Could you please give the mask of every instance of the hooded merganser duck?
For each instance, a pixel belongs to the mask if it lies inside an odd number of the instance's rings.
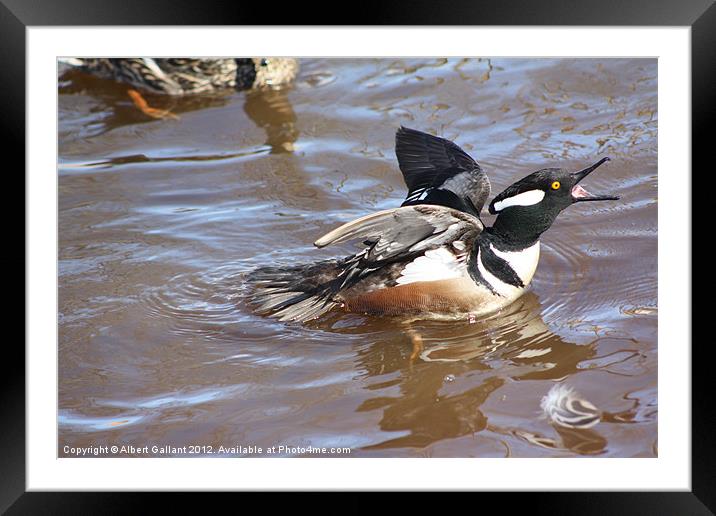
[[[508,187],[491,201],[488,211],[497,217],[491,227],[484,227],[479,215],[490,193],[490,180],[477,162],[453,142],[415,130],[402,127],[396,133],[396,155],[409,193],[400,207],[374,213],[344,224],[315,241],[316,247],[356,240],[362,242],[363,250],[345,258],[285,268],[265,267],[254,270],[247,279],[256,287],[250,299],[259,314],[272,316],[284,321],[308,321],[334,309],[374,315],[437,317],[480,316],[506,307],[524,293],[536,270],[539,258],[539,238],[552,224],[561,211],[576,202],[614,200],[619,197],[591,195],[577,183],[610,158],[604,158],[580,171],[572,173],[560,168],[547,168],[534,172]]]
[[[212,93],[229,89],[247,90],[252,89],[275,89],[287,85],[295,79],[299,69],[298,60],[294,58],[226,58],[222,59],[200,58],[62,58],[61,62],[83,72],[103,78],[125,83],[136,89],[130,89],[128,93],[135,105],[146,114],[154,118],[178,118],[167,111],[149,107],[140,92],[174,96],[183,96]]]

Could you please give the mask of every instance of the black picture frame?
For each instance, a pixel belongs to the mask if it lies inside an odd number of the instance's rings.
[[[690,26],[692,48],[692,171],[707,163],[707,140],[716,112],[713,92],[716,82],[716,9],[713,0],[587,0],[574,4],[565,0],[476,1],[460,0],[445,4],[432,1],[401,2],[363,1],[358,9],[349,12],[332,4],[307,8],[305,3],[286,3],[279,8],[268,3],[221,3],[211,0],[192,2],[177,0],[125,0],[121,2],[99,2],[88,0],[0,0],[0,102],[2,106],[0,129],[7,155],[20,157],[19,163],[12,167],[5,165],[6,181],[15,180],[12,197],[25,190],[25,180],[19,173],[25,156],[15,150],[24,149],[25,121],[25,32],[28,26],[60,25],[287,25],[299,22],[309,25],[451,25]],[[692,347],[692,492],[613,492],[508,494],[512,511],[517,500],[532,512],[558,514],[712,514],[716,509],[716,464],[711,430],[716,422],[716,411],[710,401],[709,371],[711,362],[708,355],[713,344],[709,341]],[[122,513],[146,507],[145,497],[127,496],[122,493],[25,493],[26,465],[25,426],[25,351],[14,339],[6,339],[0,393],[3,430],[0,440],[0,467],[3,471],[0,486],[0,510],[13,514],[60,513]],[[1,257],[7,271],[24,270],[27,275],[25,245],[16,244]],[[5,233],[24,243],[25,226],[4,224]],[[5,281],[20,283],[20,274],[9,273]],[[316,19],[316,12],[335,13],[332,18]],[[185,496],[174,496],[178,502],[184,504]],[[666,343],[688,347],[689,343]],[[694,262],[691,270],[699,270]]]

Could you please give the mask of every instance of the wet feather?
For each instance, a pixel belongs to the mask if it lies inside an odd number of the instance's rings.
[[[600,421],[601,417],[600,411],[590,402],[582,397],[570,387],[564,384],[557,384],[550,389],[547,395],[542,398],[540,405],[542,409],[544,416],[557,425],[568,428],[577,428],[584,429],[592,427]]]

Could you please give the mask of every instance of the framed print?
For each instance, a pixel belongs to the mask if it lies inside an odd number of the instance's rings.
[[[2,507],[22,513],[57,504],[98,510],[108,498],[66,491],[365,491],[390,490],[529,491],[567,512],[638,507],[643,512],[708,514],[713,506],[713,446],[708,438],[707,351],[691,342],[691,193],[711,114],[715,9],[709,2],[625,4],[616,13],[597,2],[585,2],[569,13],[535,2],[490,9],[465,2],[437,15],[426,3],[404,9],[382,6],[373,21],[358,13],[350,26],[282,25],[296,7],[264,19],[264,7],[245,13],[131,2],[121,10],[58,3],[40,7],[5,1],[0,7],[5,68],[5,141],[16,143],[26,134],[26,350],[8,362],[27,366],[7,375],[5,462],[9,470]],[[132,502],[115,493],[111,502],[130,510]]]

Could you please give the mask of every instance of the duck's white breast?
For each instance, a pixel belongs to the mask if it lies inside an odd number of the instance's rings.
[[[519,251],[511,252],[498,250],[494,245],[490,244],[491,250],[499,257],[506,261],[520,278],[525,286],[528,286],[534,276],[539,261],[540,251],[540,242],[538,241],[529,247]]]
[[[427,312],[438,311],[461,311],[480,315],[501,309],[511,303],[523,294],[535,273],[539,257],[539,241],[532,246],[517,252],[501,251],[491,246],[493,252],[508,263],[523,282],[524,287],[516,287],[504,282],[491,273],[484,265],[480,250],[477,257],[477,268],[484,279],[491,285],[492,289],[474,281],[468,272],[465,253],[458,251],[456,255],[451,249],[444,247],[431,250],[407,264],[396,281],[397,286],[353,298],[348,303],[353,310],[370,311],[376,310],[385,313],[393,311],[395,304],[407,309],[419,309]]]

